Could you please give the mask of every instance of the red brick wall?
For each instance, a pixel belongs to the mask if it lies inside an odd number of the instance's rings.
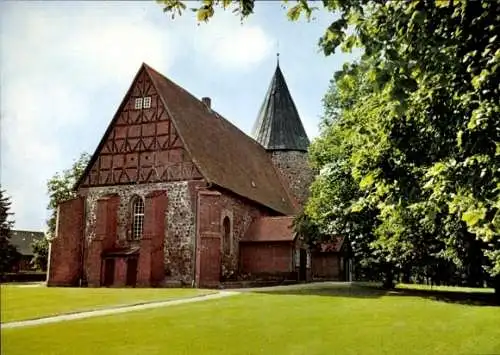
[[[115,258],[115,270],[114,281],[113,286],[118,287],[124,287],[126,283],[127,263],[127,259],[123,257],[118,257],[120,258]]]
[[[82,266],[82,250],[84,223],[84,199],[80,197],[63,202],[58,206],[56,238],[51,243],[48,275],[47,282],[47,286],[64,286],[77,285],[81,274]]]
[[[221,282],[220,276],[226,277],[236,276],[239,271],[239,243],[251,222],[256,218],[269,214],[268,210],[250,201],[244,199],[225,190],[211,190],[200,188],[198,192],[197,211],[197,232],[196,284],[200,285],[200,280],[211,285]],[[227,255],[223,255],[222,240],[222,221],[227,215],[231,222],[231,249]]]
[[[314,252],[311,256],[311,266],[312,278],[315,279],[340,280],[340,261],[339,254],[335,253],[324,253]]]
[[[117,214],[120,201],[118,195],[111,195],[113,196],[103,197],[97,201],[96,216],[96,221],[95,236],[89,243],[86,260],[86,265],[87,281],[89,286],[100,286],[102,281],[102,252],[114,247],[117,239],[116,231],[117,229]]]
[[[261,242],[259,243],[242,243],[240,246],[240,258],[241,271],[244,273],[252,273],[250,274],[281,272],[293,272],[293,244],[288,242],[272,243]]]
[[[153,191],[145,197],[145,213],[143,237],[140,243],[140,251],[138,267],[138,275],[137,284],[141,286],[157,285],[163,281],[165,275],[164,258],[164,250],[165,216],[168,205],[168,199],[165,191]]]
[[[197,234],[196,283],[199,287],[209,287],[217,285],[220,281],[221,265],[221,250],[220,215],[221,211],[220,200],[220,193],[213,191],[200,191],[198,195]]]
[[[221,229],[223,218],[227,215],[231,221],[231,250],[229,254],[222,255],[222,260],[223,268],[227,276],[232,274],[236,275],[239,271],[239,264],[240,246],[239,242],[243,237],[251,223],[255,219],[260,217],[269,215],[269,211],[266,209],[258,205],[226,191],[221,191],[221,198],[219,203],[221,207],[220,226]]]

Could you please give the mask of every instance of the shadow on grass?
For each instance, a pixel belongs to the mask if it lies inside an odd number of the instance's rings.
[[[275,295],[301,295],[335,297],[370,298],[378,298],[384,296],[389,296],[406,297],[404,296],[416,297],[449,303],[454,303],[475,306],[500,306],[493,293],[479,292],[464,292],[436,290],[408,289],[398,289],[388,290],[376,285],[335,283],[329,282],[322,285],[315,285],[309,288],[307,284],[300,288],[294,288],[274,290],[256,290],[251,292]]]

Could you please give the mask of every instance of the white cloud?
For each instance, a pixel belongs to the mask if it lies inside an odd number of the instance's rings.
[[[211,19],[209,23],[203,23],[198,26],[194,43],[195,47],[205,57],[221,67],[232,69],[246,69],[262,61],[270,54],[274,44],[274,40],[259,26],[253,25],[248,22],[242,25],[238,17],[229,11],[219,13]]]
[[[197,26],[188,12],[174,21],[169,20],[157,4],[141,2],[108,3],[104,2],[7,2],[0,5],[0,37],[2,137],[1,142],[1,184],[12,197],[13,209],[16,215],[16,228],[44,229],[47,201],[46,182],[56,172],[68,167],[81,151],[88,150],[87,142],[101,138],[80,134],[90,126],[104,126],[109,120],[130,81],[142,62],[146,62],[166,74],[179,56],[194,55],[201,56],[224,69],[246,68],[264,59],[268,55],[274,43],[259,26],[247,24],[242,26],[234,14],[219,14],[209,24]],[[113,87],[113,100],[105,91]],[[106,94],[105,98],[97,97],[102,91]],[[80,142],[75,137],[83,137]]]
[[[175,59],[175,41],[161,28],[147,22],[139,9],[119,6],[107,7],[85,7],[71,14],[68,7],[23,3],[11,3],[7,11],[2,11],[1,57],[2,69],[1,83],[2,125],[2,185],[12,197],[17,228],[42,228],[44,224],[46,203],[46,182],[55,172],[68,167],[75,156],[67,153],[68,147],[62,146],[62,140],[86,124],[92,124],[89,108],[92,104],[92,92],[108,86],[121,87],[126,86],[143,61],[167,71]],[[75,146],[83,143],[74,141]]]

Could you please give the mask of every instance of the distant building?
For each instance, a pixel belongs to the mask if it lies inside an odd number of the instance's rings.
[[[322,254],[320,263],[310,262],[311,254],[300,245],[292,227],[293,216],[300,211],[307,198],[313,174],[307,163],[309,140],[278,64],[253,129],[253,139],[213,110],[210,98],[205,97],[200,100],[147,65],[143,63],[75,188],[79,196],[59,206],[56,238],[51,243],[48,278],[48,285],[131,286],[161,286],[183,284],[205,287],[217,286],[225,280],[271,274],[304,279],[311,275],[311,264],[316,268],[331,267],[329,271],[317,270],[322,278],[343,279],[340,255],[341,245]]]
[[[26,271],[35,270],[31,263],[33,256],[32,243],[36,240],[40,240],[44,238],[44,232],[33,231],[17,230],[11,230],[11,236],[10,240],[11,244],[15,246],[17,250],[21,255],[20,259],[13,268],[13,272]]]

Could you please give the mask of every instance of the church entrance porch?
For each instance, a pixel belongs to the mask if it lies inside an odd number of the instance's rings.
[[[140,251],[139,247],[128,247],[126,248],[113,249],[103,253],[102,258],[101,285],[107,287],[125,287],[123,286],[135,287],[137,282],[138,262]]]

